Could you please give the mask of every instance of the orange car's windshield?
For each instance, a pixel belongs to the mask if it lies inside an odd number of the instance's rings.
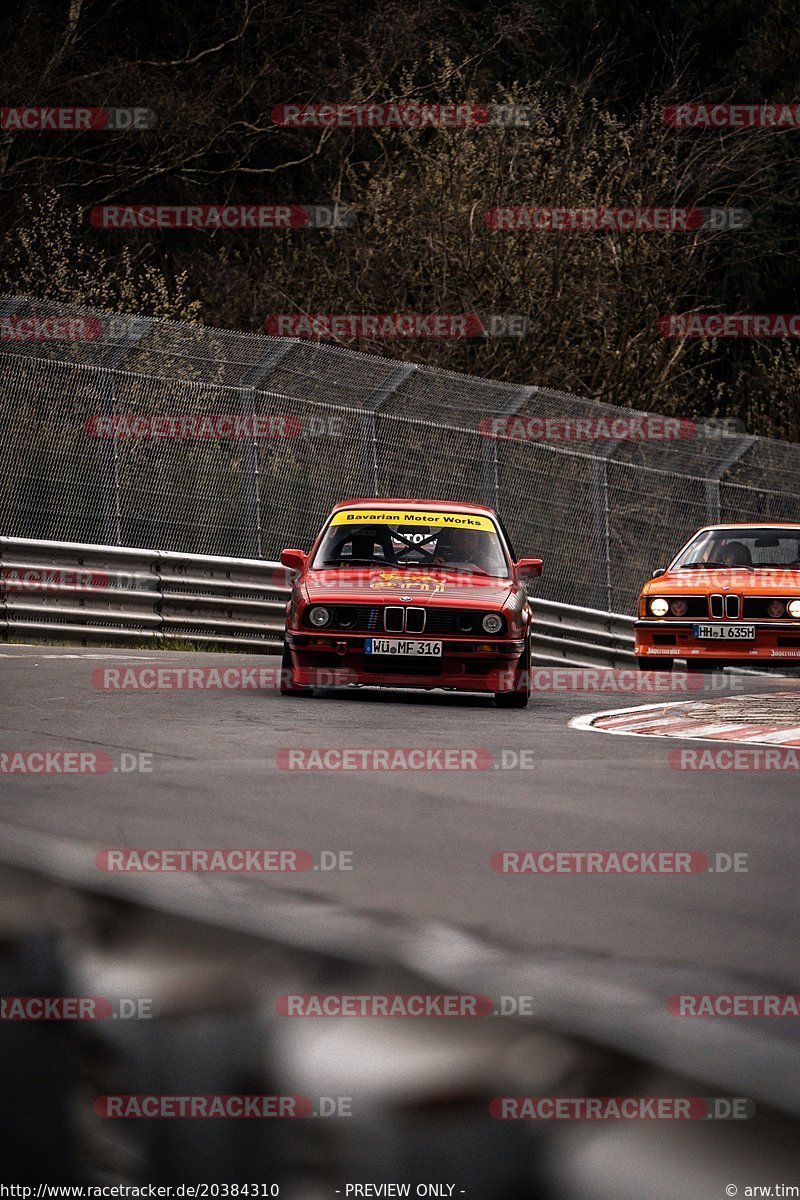
[[[494,524],[487,518],[480,518],[481,525],[476,528],[455,528],[431,522],[412,525],[403,520],[338,522],[335,513],[313,560],[313,569],[329,568],[339,566],[376,564],[400,568],[448,569],[495,577],[508,577],[510,573],[509,563]]]
[[[675,561],[670,569],[677,570],[712,568],[747,569],[796,566],[800,570],[800,528],[752,528],[732,528],[703,531],[692,541]]]

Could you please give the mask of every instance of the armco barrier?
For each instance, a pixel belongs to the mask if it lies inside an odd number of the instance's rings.
[[[228,649],[276,652],[282,644],[285,606],[289,593],[289,572],[277,562],[180,553],[152,549],[91,545],[0,537],[0,628],[4,640],[153,643],[185,642]],[[535,621],[534,661],[544,665],[613,666],[634,665],[632,617],[532,598]]]
[[[275,651],[281,646],[289,575],[279,563],[178,553],[147,549],[0,538],[0,627],[5,640],[153,643],[180,641],[227,648]]]

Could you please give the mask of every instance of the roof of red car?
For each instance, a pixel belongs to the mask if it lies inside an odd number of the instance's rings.
[[[765,521],[755,522],[728,522],[700,527],[704,530],[742,529],[751,528],[795,528],[800,529],[800,523],[792,521]]]
[[[334,511],[357,506],[383,508],[390,506],[415,507],[440,509],[449,511],[483,513],[495,515],[495,510],[489,507],[478,504],[427,498],[395,497],[369,497],[351,499],[334,504]]]

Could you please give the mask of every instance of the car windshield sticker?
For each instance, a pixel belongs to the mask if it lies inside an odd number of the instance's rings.
[[[340,510],[333,515],[330,525],[373,524],[384,524],[396,526],[421,526],[495,532],[495,527],[490,518],[480,514],[391,509],[385,510],[375,509]]]
[[[441,592],[445,590],[445,583],[433,576],[421,573],[405,572],[393,572],[383,571],[368,585],[374,589],[390,589],[397,588],[421,591]]]

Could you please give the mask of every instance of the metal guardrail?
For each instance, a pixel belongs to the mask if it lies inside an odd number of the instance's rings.
[[[289,595],[290,572],[278,562],[146,549],[0,537],[0,633],[4,640],[151,643],[155,646],[178,642],[229,649],[274,652],[282,645],[285,603]],[[634,664],[632,617],[532,598],[535,621],[534,662],[544,665],[613,666]]]
[[[121,642],[161,644],[178,641],[229,649],[278,650],[282,642],[289,573],[279,563],[157,550],[0,537],[0,631],[4,640],[25,638],[35,641]]]
[[[278,653],[283,643],[285,606],[290,593],[291,572],[275,561],[234,558],[158,550],[0,537],[0,638],[4,641],[24,640],[47,643],[148,643],[156,647],[185,643],[199,648]],[[547,667],[634,668],[634,617],[531,597],[534,620],[533,665]],[[761,674],[752,668],[737,668],[736,673]]]
[[[633,666],[637,661],[633,650],[635,617],[564,604],[533,597],[531,603],[534,615],[534,662],[546,665],[562,664],[595,667]]]

